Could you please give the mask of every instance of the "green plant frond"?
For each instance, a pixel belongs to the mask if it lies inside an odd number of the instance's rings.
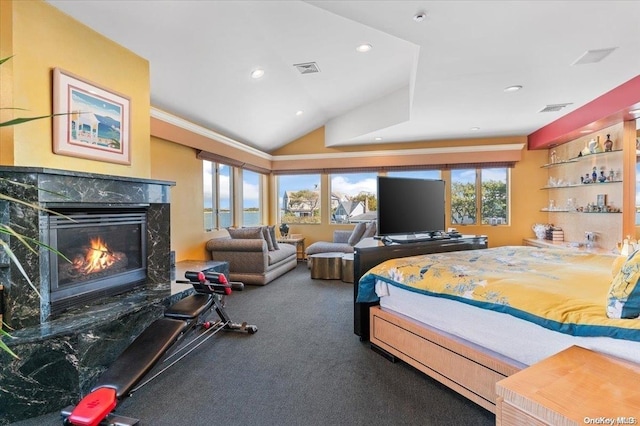
[[[14,358],[17,359],[21,359],[3,342],[0,338],[0,350],[3,350]],[[0,333],[1,334],[9,337],[12,337],[2,330],[0,330],[3,333]]]
[[[43,247],[49,251],[54,253],[61,257],[68,262],[72,262],[65,255],[56,249],[38,240],[23,235],[18,233],[10,227],[4,224],[0,224],[0,233],[8,235],[13,236],[19,239],[22,244],[29,248],[32,252],[36,253],[34,246]]]
[[[0,65],[5,62],[12,58],[15,55],[11,55],[11,56],[5,58],[1,58],[0,61]]]
[[[0,181],[26,189],[36,189],[43,192],[61,197],[66,199],[70,199],[70,197],[64,194],[58,192],[45,189],[26,183],[22,182],[18,182],[10,179],[0,177]],[[28,206],[38,209],[44,209],[36,205],[31,204]],[[0,194],[0,197],[4,198],[3,194]],[[63,216],[60,213],[59,215]],[[18,201],[20,200],[15,200]],[[50,210],[45,210],[48,211]]]
[[[28,276],[22,265],[9,246],[4,240],[0,239],[0,245],[5,252],[10,258],[11,260],[34,291],[35,291],[39,298],[42,298],[38,290],[34,285]]]
[[[23,108],[13,107],[0,107],[0,110],[14,110],[27,111],[27,110]]]
[[[10,355],[16,359],[19,359],[19,357],[3,342],[1,338],[3,337],[14,338],[1,327],[0,328],[0,349],[6,352]]]
[[[62,217],[66,218],[73,222],[76,222],[72,218],[65,216],[65,215],[55,211],[47,209],[36,204],[27,202],[4,194],[0,193],[0,200],[4,200],[17,203],[28,207],[37,210],[42,211]],[[49,191],[45,191],[47,192],[58,195],[57,193]],[[12,183],[18,184],[16,181]],[[67,198],[69,197],[64,197]]]
[[[0,232],[11,236],[17,238],[20,242],[22,244],[32,252],[37,255],[37,250],[33,247],[33,239],[29,237],[24,236],[5,224],[0,224]]]
[[[21,124],[27,122],[58,116],[65,115],[69,115],[69,113],[58,113],[54,114],[46,115],[34,117],[25,117],[17,118],[4,122],[0,122],[0,127],[12,126]]]

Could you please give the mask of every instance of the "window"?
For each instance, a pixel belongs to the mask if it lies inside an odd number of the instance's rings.
[[[277,188],[279,211],[279,219],[280,223],[295,223],[316,224],[321,222],[320,174],[306,174],[304,175],[279,175],[277,181]]]
[[[242,226],[250,226],[261,225],[262,221],[261,207],[262,181],[260,174],[249,170],[242,170],[243,190],[243,209]]]
[[[482,224],[496,225],[508,223],[508,168],[493,168],[491,169],[460,169],[451,171],[451,224],[476,224],[479,216]]]
[[[205,230],[209,231],[213,229],[225,228],[231,226],[232,222],[233,191],[232,190],[232,168],[226,165],[203,160],[203,179],[204,201],[204,222]]]
[[[507,181],[508,169],[504,168],[494,168],[490,169],[480,169],[481,181],[481,198],[482,224],[497,225],[508,223]]]
[[[331,223],[350,223],[375,220],[377,215],[377,173],[342,173],[330,175],[330,201]]]

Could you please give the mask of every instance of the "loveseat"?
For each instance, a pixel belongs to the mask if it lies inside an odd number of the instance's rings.
[[[315,254],[332,252],[353,253],[355,245],[364,238],[370,238],[376,235],[377,227],[376,220],[369,222],[360,222],[356,224],[353,230],[335,230],[333,234],[333,242],[318,241],[313,243],[306,248],[305,252],[308,267],[311,268],[313,259],[311,255]]]
[[[206,243],[206,249],[211,255],[212,260],[229,262],[231,280],[256,285],[265,285],[274,279],[295,268],[297,264],[296,246],[288,244],[277,244],[274,227],[262,227],[240,228],[236,229],[230,228],[216,231],[216,236]]]

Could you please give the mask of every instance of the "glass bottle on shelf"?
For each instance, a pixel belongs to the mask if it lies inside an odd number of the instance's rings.
[[[607,139],[604,144],[604,148],[605,152],[611,152],[613,147],[613,142],[610,138],[610,134],[607,134]]]

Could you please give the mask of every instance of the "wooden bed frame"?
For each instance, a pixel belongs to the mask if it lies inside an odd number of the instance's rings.
[[[407,363],[493,413],[496,413],[496,383],[526,367],[522,364],[491,351],[395,312],[376,306],[370,308],[370,343]]]
[[[383,309],[373,303],[355,303],[358,290],[358,280],[371,268],[389,259],[424,254],[465,250],[484,249],[488,247],[487,236],[475,235],[466,235],[461,238],[445,240],[385,246],[380,245],[376,240],[364,241],[354,247],[354,333],[360,336],[361,341],[370,340],[373,349],[378,349],[409,364],[486,409],[496,413],[496,382],[517,372],[527,366],[496,353],[395,312]]]

